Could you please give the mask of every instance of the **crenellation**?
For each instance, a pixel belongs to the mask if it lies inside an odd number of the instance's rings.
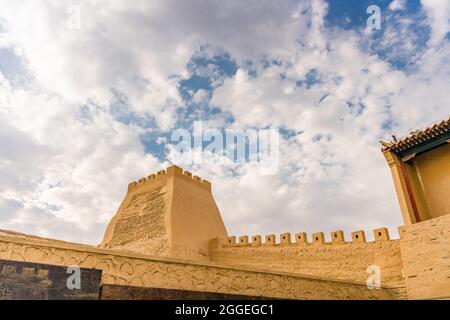
[[[366,243],[366,241],[365,232],[361,230],[353,232],[352,231],[351,237],[352,235],[352,242],[357,243]]]
[[[180,168],[173,166],[177,169],[175,173],[177,177],[179,177],[192,182],[199,186],[208,191],[211,191],[211,183],[207,180],[200,177],[196,175],[194,175],[190,172],[185,170],[184,171]]]
[[[184,171],[183,174],[184,175],[188,176],[192,178],[192,173],[188,171]]]
[[[254,235],[252,238],[252,246],[255,247],[261,246],[262,242],[261,237],[261,235]]]
[[[268,246],[272,246],[276,245],[276,238],[275,234],[270,234],[265,237],[265,241],[264,245]]]
[[[136,181],[132,182],[128,185],[128,193],[132,192],[142,187],[150,185],[157,180],[159,181],[162,177],[166,177],[166,170],[160,170],[155,174],[151,174],[146,177],[141,178]]]
[[[344,232],[342,230],[339,230],[331,232],[331,238],[332,244],[341,244],[345,243],[345,241]]]
[[[128,186],[128,190],[127,192],[129,193],[135,190],[136,188],[137,190],[137,182],[131,182],[131,184],[130,182]]]
[[[301,232],[295,233],[294,238],[290,232],[282,233],[279,236],[279,242],[277,242],[277,236],[273,234],[266,235],[264,243],[263,243],[261,235],[255,235],[251,237],[245,236],[247,235],[240,236],[236,243],[236,236],[228,237],[233,239],[232,242],[239,246],[259,247],[260,246],[279,246],[302,245],[331,245],[329,244],[350,245],[354,244],[357,245],[364,243],[373,243],[381,241],[398,241],[396,240],[391,240],[387,228],[374,229],[375,241],[367,242],[364,230],[361,230],[352,232],[350,241],[345,241],[345,234],[343,230],[337,230],[330,233],[331,238],[331,242],[327,242],[325,238],[325,234],[322,232],[311,233],[311,242],[308,241],[308,236],[306,232]],[[235,246],[229,242],[227,246]]]
[[[312,234],[312,243],[315,244],[325,244],[325,240],[324,233],[322,232],[317,232]]]
[[[248,236],[246,235],[239,237],[239,246],[248,246],[249,242],[248,240]]]
[[[211,191],[211,182],[210,182],[207,180],[203,179],[201,182],[201,186],[207,190]]]
[[[295,234],[295,243],[303,245],[308,243],[307,238],[307,236],[306,232],[300,232]]]
[[[179,167],[174,165],[166,169],[167,171],[167,175],[172,176],[181,176],[183,173],[183,169]]]
[[[141,178],[136,181],[131,182],[128,186],[128,193],[132,192],[144,186],[150,185],[157,182],[161,181],[161,179],[167,179],[170,177],[180,177],[185,178],[190,181],[198,185],[207,191],[211,191],[211,183],[207,180],[195,175],[194,177],[191,172],[186,171],[176,166],[171,166],[165,170],[161,170],[149,175],[146,177]]]
[[[389,241],[390,239],[389,233],[387,228],[385,227],[381,228],[379,228],[374,230],[374,237],[376,242],[381,241]]]
[[[231,236],[227,238],[229,239],[228,240],[227,245],[231,247],[236,246],[236,236]]]
[[[280,244],[283,246],[290,245],[291,243],[291,233],[282,233],[280,236]]]

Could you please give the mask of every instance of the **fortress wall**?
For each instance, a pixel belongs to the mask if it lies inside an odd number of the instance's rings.
[[[399,228],[401,253],[402,253],[405,278],[405,283],[408,288],[408,299],[450,299],[450,215],[446,215],[419,223],[403,226]]]
[[[161,288],[233,294],[290,299],[400,299],[405,297],[404,288],[394,288],[386,286],[376,290],[371,290],[364,284],[303,276],[280,272],[259,271],[216,264],[199,263],[165,258],[159,258],[142,255],[95,248],[87,246],[44,239],[8,236],[2,234],[0,238],[0,259],[41,263],[64,266],[77,265],[84,268],[94,268],[102,270],[102,283],[108,285],[117,285],[154,288]]]
[[[295,235],[295,240],[291,239],[290,233],[281,234],[279,238],[281,242],[276,243],[276,235],[267,235],[263,243],[260,236],[252,236],[249,243],[247,235],[240,237],[237,243],[235,237],[230,237],[226,245],[216,245],[211,257],[214,262],[237,266],[243,266],[258,269],[274,270],[312,276],[316,276],[362,282],[366,282],[368,278],[367,268],[372,265],[378,265],[381,270],[381,285],[402,285],[404,281],[402,274],[402,261],[399,240],[389,240],[389,235],[386,228],[375,229],[375,242],[366,243],[364,231],[359,231],[352,233],[353,242],[346,242],[342,231],[337,231],[332,233],[333,242],[329,243],[324,242],[324,233],[316,233],[312,235],[313,242],[307,242],[306,233],[299,233]]]

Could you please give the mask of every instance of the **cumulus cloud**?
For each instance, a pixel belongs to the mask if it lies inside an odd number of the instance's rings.
[[[399,10],[403,10],[405,8],[406,0],[393,0],[389,5],[389,9],[393,11]]]
[[[139,129],[114,120],[112,116],[94,105],[86,105],[81,109],[75,108],[62,99],[40,92],[22,89],[14,90],[0,73],[1,84],[0,91],[0,142],[2,146],[0,154],[0,169],[1,175],[0,194],[3,199],[15,199],[22,204],[24,210],[17,210],[13,219],[3,219],[11,214],[6,210],[2,212],[2,227],[16,229],[20,231],[38,231],[45,235],[58,235],[74,240],[92,242],[99,239],[102,229],[100,225],[105,223],[116,209],[128,182],[137,177],[143,172],[160,168],[155,157],[145,153],[139,138]],[[58,229],[69,230],[65,226],[70,226],[70,230],[85,230],[81,234],[72,232],[63,233]]]
[[[449,19],[450,13],[450,3],[445,0],[422,0],[421,2],[428,17],[427,22],[431,29],[432,33],[429,42],[430,45],[436,45],[445,38],[447,37],[450,30],[450,23]]]
[[[301,222],[290,225],[302,225],[309,230],[331,230],[340,226],[347,231],[357,228],[387,224],[391,227],[401,224],[392,183],[385,163],[380,154],[377,138],[387,137],[393,131],[403,136],[414,128],[422,127],[449,114],[449,96],[442,91],[448,80],[448,43],[438,49],[426,48],[415,63],[413,70],[401,70],[380,59],[362,46],[360,36],[352,32],[333,33],[322,30],[321,37],[327,44],[328,50],[324,51],[314,46],[299,49],[299,53],[283,64],[275,64],[263,70],[255,77],[241,69],[214,92],[212,102],[233,115],[234,119],[243,126],[262,126],[267,122],[296,132],[295,138],[285,142],[289,147],[282,154],[285,169],[289,168],[289,181],[288,196],[276,204],[283,203],[283,217],[276,231],[290,228],[282,222],[300,218]],[[258,206],[258,196],[251,205],[258,208],[264,217],[277,210],[266,203]],[[244,227],[237,227],[241,233],[250,226],[250,222]],[[308,77],[312,73],[315,79],[308,84]],[[249,190],[248,195],[258,194]],[[255,178],[255,185],[261,185]],[[275,183],[270,188],[276,189]],[[405,38],[399,41],[409,41]]]

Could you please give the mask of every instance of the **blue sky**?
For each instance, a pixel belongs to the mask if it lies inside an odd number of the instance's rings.
[[[196,1],[83,1],[79,5],[62,1],[22,1],[18,3],[0,0],[0,164],[0,229],[8,229],[85,243],[98,243],[107,223],[118,207],[129,182],[170,165],[173,131],[181,128],[192,130],[193,122],[202,120],[205,127],[219,130],[280,128],[280,170],[273,176],[262,176],[253,166],[216,164],[184,167],[213,182],[214,194],[230,234],[333,231],[341,228],[347,233],[360,229],[368,231],[386,225],[394,234],[402,221],[388,169],[377,142],[395,133],[400,136],[450,115],[448,87],[450,76],[449,16],[450,5],[447,0],[399,0],[365,1],[358,0],[256,1]],[[381,30],[367,29],[367,8],[375,3],[381,9]]]

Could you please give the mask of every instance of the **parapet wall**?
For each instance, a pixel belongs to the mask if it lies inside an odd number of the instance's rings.
[[[161,182],[166,182],[168,178],[176,176],[184,179],[187,181],[192,182],[201,187],[207,190],[211,191],[211,183],[208,181],[192,174],[191,172],[183,170],[175,166],[171,166],[165,170],[161,170],[155,173],[151,174],[136,181],[129,183],[128,188],[128,194],[144,187],[156,185]]]
[[[375,242],[366,242],[365,231],[357,231],[352,233],[352,242],[345,241],[344,234],[341,230],[330,233],[332,242],[325,242],[324,232],[312,233],[311,242],[308,242],[307,234],[303,232],[297,233],[294,237],[289,233],[282,233],[278,238],[273,234],[265,236],[263,241],[261,235],[234,237],[229,237],[226,242],[221,244],[216,242],[211,257],[212,261],[231,265],[282,271],[304,275],[326,277],[349,281],[366,282],[369,276],[368,267],[375,265],[379,267],[381,272],[381,284],[403,286],[404,282],[402,274],[402,263],[399,240],[390,240],[387,228],[374,229]]]

